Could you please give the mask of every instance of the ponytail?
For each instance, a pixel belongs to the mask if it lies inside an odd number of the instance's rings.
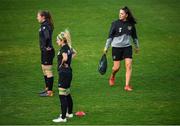
[[[65,29],[64,34],[65,39],[66,38],[67,43],[70,48],[72,48],[71,41],[71,37],[70,33],[68,29]]]
[[[59,35],[58,33],[57,39],[63,39],[65,43],[67,43],[70,48],[72,48],[71,41],[71,37],[70,33],[68,29],[65,29],[65,31],[60,33]]]
[[[51,27],[53,31],[54,27],[53,21],[51,15],[49,11],[42,10],[38,12],[40,15],[45,17],[45,21],[46,19],[47,21]]]
[[[127,15],[128,13],[127,21],[129,21],[129,23],[133,24],[133,25],[137,23],[136,20],[132,14],[130,10],[127,6],[123,7],[122,10],[124,10]]]
[[[47,20],[50,25],[53,31],[54,27],[53,21],[51,15],[49,11],[46,12],[47,16]]]

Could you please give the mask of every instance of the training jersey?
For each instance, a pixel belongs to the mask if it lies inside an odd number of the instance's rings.
[[[57,60],[58,64],[58,72],[61,67],[62,67],[62,68],[66,66],[67,69],[67,67],[70,68],[71,68],[70,64],[71,66],[72,54],[73,54],[72,49],[67,45],[69,44],[66,44],[60,48],[58,52],[57,58],[58,62]],[[63,52],[64,53],[66,53],[68,57],[67,61],[66,61],[62,64],[63,55],[62,57]],[[65,65],[66,64],[68,65]]]
[[[127,21],[123,21],[119,19],[113,22],[112,23],[109,33],[108,39],[107,39],[105,47],[107,50],[110,46],[111,45],[113,47],[126,47],[131,46],[131,36],[132,38],[134,43],[137,48],[139,47],[138,39],[137,37],[135,25],[132,24]]]
[[[39,40],[40,48],[42,51],[46,51],[46,47],[47,48],[50,47],[48,48],[53,48],[52,43],[52,35],[53,31],[49,23],[47,22],[49,21],[44,21],[43,23],[42,21],[39,31]]]

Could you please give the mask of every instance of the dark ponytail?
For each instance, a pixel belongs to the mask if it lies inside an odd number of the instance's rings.
[[[38,12],[40,15],[45,17],[45,21],[46,19],[50,25],[53,31],[54,27],[53,21],[51,15],[49,11],[42,10]]]
[[[127,15],[128,13],[127,21],[129,21],[129,23],[133,24],[133,25],[137,23],[136,20],[132,14],[130,10],[127,6],[123,7],[122,10],[124,10]]]

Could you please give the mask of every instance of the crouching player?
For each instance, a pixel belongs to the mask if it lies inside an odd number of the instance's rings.
[[[59,80],[58,85],[59,93],[59,97],[61,105],[61,110],[62,114],[60,114],[58,118],[53,120],[53,122],[67,122],[67,119],[65,118],[72,118],[73,116],[73,112],[72,114],[73,108],[73,102],[72,98],[70,94],[70,89],[72,78],[72,73],[71,64],[72,56],[73,58],[76,54],[76,52],[71,46],[71,39],[70,34],[68,30],[65,30],[65,32],[61,32],[57,37],[57,44],[61,47],[58,53],[57,60],[58,58],[58,66]]]

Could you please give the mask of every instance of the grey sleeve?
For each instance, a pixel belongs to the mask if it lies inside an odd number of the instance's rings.
[[[106,42],[105,47],[107,50],[110,46],[112,41],[112,38],[108,38]]]
[[[136,48],[139,48],[139,43],[137,35],[135,26],[133,26],[132,33],[133,42],[134,42]]]
[[[139,43],[138,39],[133,39],[134,44],[136,48],[139,48]]]
[[[114,37],[115,31],[115,24],[113,23],[112,22],[111,27],[109,33],[108,39],[106,41],[105,48],[108,49],[109,48]]]

